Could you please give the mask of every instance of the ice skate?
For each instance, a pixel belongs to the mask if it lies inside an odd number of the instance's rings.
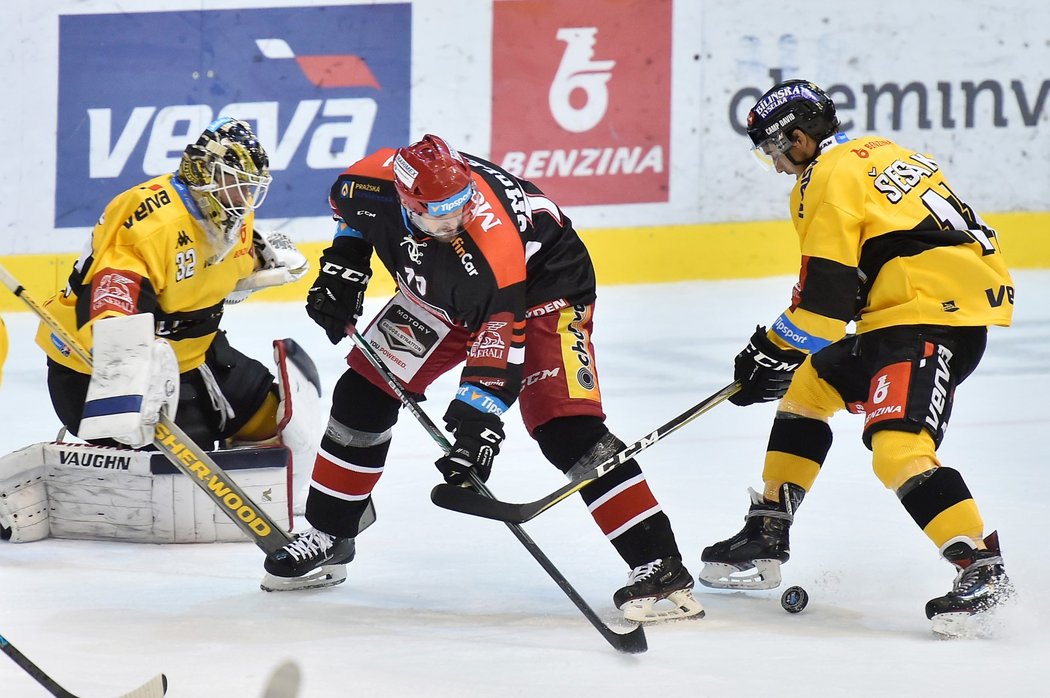
[[[793,514],[806,491],[790,482],[781,486],[780,502],[767,502],[763,496],[749,488],[752,501],[749,511],[745,518],[745,526],[736,536],[703,549],[701,559],[705,564],[699,575],[700,583],[712,588],[758,590],[777,588],[782,581],[780,566],[789,559],[789,528],[793,520]]]
[[[926,605],[926,615],[931,620],[933,632],[943,637],[981,636],[991,630],[988,624],[992,610],[1011,599],[1016,592],[1005,572],[996,531],[984,539],[987,550],[977,550],[970,538],[961,537],[949,541],[940,553],[959,570],[951,590],[943,596],[932,599]]]
[[[264,567],[267,573],[260,586],[264,591],[286,591],[334,586],[346,580],[345,565],[353,560],[355,555],[355,542],[353,538],[338,538],[314,529],[309,529],[279,550],[266,556]]]
[[[628,578],[628,584],[614,593],[614,603],[623,613],[626,620],[640,623],[694,617],[703,617],[705,613],[700,603],[693,597],[691,590],[694,584],[691,574],[676,556],[657,560],[633,569]]]

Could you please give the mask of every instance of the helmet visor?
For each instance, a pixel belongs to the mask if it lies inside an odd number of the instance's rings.
[[[765,169],[771,171],[775,169],[777,160],[785,156],[792,147],[793,143],[784,131],[778,131],[777,133],[761,141],[751,149],[752,154]]]

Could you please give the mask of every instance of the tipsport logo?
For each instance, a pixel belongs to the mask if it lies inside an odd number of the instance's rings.
[[[59,114],[55,227],[84,227],[93,225],[112,196],[151,177],[176,171],[182,151],[217,116],[231,116],[249,122],[267,151],[274,183],[260,217],[325,216],[327,192],[340,171],[376,148],[399,146],[408,140],[410,104],[411,5],[397,4],[60,16]],[[135,37],[150,36],[149,49]]]

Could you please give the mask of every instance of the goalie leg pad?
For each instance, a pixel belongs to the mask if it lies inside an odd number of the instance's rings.
[[[0,458],[0,538],[15,543],[36,541],[50,536],[50,526],[44,464],[43,444],[34,444]]]
[[[277,428],[280,441],[292,453],[291,480],[293,511],[297,515],[304,513],[318,444],[325,429],[320,401],[321,390],[319,374],[314,363],[303,349],[292,339],[274,340],[274,355],[278,373],[277,380],[280,402],[277,411]]]
[[[229,542],[248,540],[245,535],[189,477],[178,471],[159,453],[67,443],[43,444],[50,512],[50,530],[53,537],[155,543]],[[287,475],[288,451],[282,447],[237,449],[211,452],[211,456],[258,505],[278,523],[288,526]]]

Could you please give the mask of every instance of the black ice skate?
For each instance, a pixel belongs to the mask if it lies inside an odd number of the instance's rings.
[[[752,501],[743,529],[736,536],[703,549],[701,558],[705,565],[699,576],[699,581],[706,586],[727,589],[771,589],[781,585],[780,565],[789,559],[789,529],[795,512],[805,493],[801,487],[790,483],[781,485],[780,502],[770,502],[753,490],[749,489]]]
[[[628,585],[618,590],[614,595],[614,604],[623,612],[625,619],[636,622],[646,622],[704,616],[704,609],[691,593],[694,582],[690,573],[676,556],[657,560],[633,569],[628,578]],[[669,603],[656,605],[666,599]]]
[[[948,542],[940,553],[959,570],[951,590],[946,595],[932,599],[926,605],[926,615],[931,620],[933,632],[944,637],[957,637],[982,634],[992,629],[986,626],[990,616],[989,611],[1009,600],[1014,594],[1014,589],[1005,572],[996,531],[984,538],[988,550],[977,550],[970,538],[956,538]]]
[[[266,556],[264,567],[267,573],[260,586],[264,591],[282,591],[333,586],[346,580],[345,565],[353,560],[355,555],[355,542],[353,538],[338,538],[314,529],[309,529],[279,550]]]

